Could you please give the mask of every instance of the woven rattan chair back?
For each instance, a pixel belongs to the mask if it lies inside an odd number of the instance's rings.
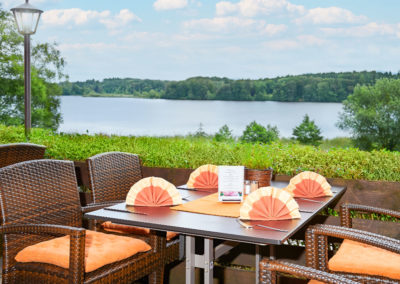
[[[2,225],[44,224],[54,224],[78,227],[82,227],[81,210],[73,161],[43,160],[36,160],[23,162],[0,169],[0,204],[2,212]],[[24,247],[49,239],[51,237],[46,237],[34,235],[9,234],[4,237],[3,264],[4,274],[14,266],[16,254]]]
[[[92,192],[93,201],[94,203],[111,201],[124,200],[132,185],[134,184],[142,178],[141,165],[138,155],[120,152],[108,152],[106,153],[99,154],[87,159],[87,163],[89,174],[90,185]]]
[[[46,147],[38,145],[26,143],[16,143],[14,144],[8,144],[0,145],[0,168],[17,163],[30,160],[43,159],[45,153]]]

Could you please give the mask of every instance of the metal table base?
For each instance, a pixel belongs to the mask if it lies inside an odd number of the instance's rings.
[[[227,252],[235,247],[239,243],[231,242],[225,242],[215,247],[215,250],[213,245],[214,243],[213,239],[204,238],[204,255],[199,255],[195,253],[195,237],[191,236],[186,236],[185,239],[186,263],[186,284],[195,284],[195,268],[200,268],[204,270],[204,284],[213,284],[213,276],[214,260],[218,258]],[[261,258],[260,250],[260,246],[256,244],[255,249],[255,262],[256,272],[255,283],[258,284],[259,282],[259,265]],[[274,257],[274,247],[272,244],[270,247],[271,257]]]

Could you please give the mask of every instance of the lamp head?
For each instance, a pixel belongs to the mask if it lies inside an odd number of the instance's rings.
[[[36,8],[28,3],[28,0],[26,0],[26,3],[11,9],[14,15],[15,20],[16,20],[18,31],[23,35],[30,35],[35,33],[37,28],[41,13],[44,12],[41,10]]]

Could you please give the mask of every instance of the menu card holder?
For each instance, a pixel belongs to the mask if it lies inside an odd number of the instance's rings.
[[[243,202],[244,173],[244,166],[218,166],[218,197],[219,201],[224,202]]]

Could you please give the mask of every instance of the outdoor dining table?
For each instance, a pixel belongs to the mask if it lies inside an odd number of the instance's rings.
[[[256,246],[255,260],[256,266],[256,283],[258,283],[258,264],[261,259],[260,246],[270,246],[270,257],[274,258],[274,251],[275,245],[281,245],[299,230],[307,225],[311,219],[330,204],[337,200],[345,191],[346,187],[332,187],[333,196],[316,198],[295,198],[298,204],[301,215],[300,219],[272,221],[245,221],[254,228],[244,228],[236,218],[226,217],[172,210],[168,207],[139,207],[127,206],[124,202],[113,206],[85,214],[86,218],[112,222],[122,224],[148,228],[160,231],[173,231],[185,236],[186,268],[186,284],[194,283],[194,272],[196,267],[204,269],[204,284],[213,283],[213,261],[234,247],[234,242],[252,244]],[[216,192],[182,189],[178,187],[184,203],[198,199]],[[204,252],[201,256],[195,253],[195,237],[202,237],[204,241]],[[271,182],[272,187],[283,188],[287,186],[288,182]],[[214,240],[221,240],[225,241],[214,248]]]

